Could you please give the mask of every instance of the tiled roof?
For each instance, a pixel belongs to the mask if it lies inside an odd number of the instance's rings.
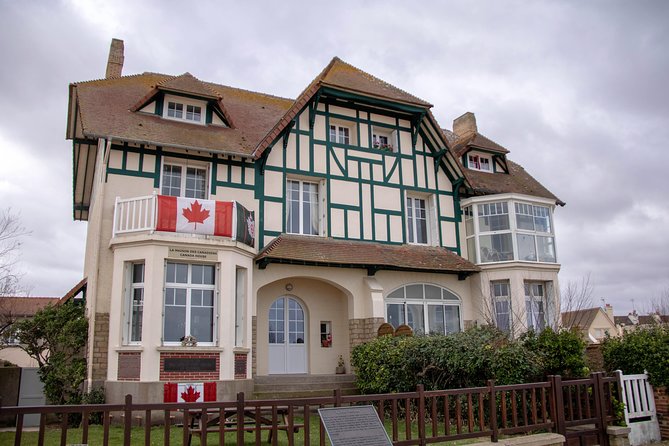
[[[336,57],[330,63],[330,69],[324,72],[320,81],[323,85],[327,85],[387,99],[418,105],[424,107],[432,107],[432,104],[421,99],[347,63]]]
[[[20,297],[0,296],[0,309],[5,314],[10,314],[16,317],[29,317],[35,315],[35,313],[49,305],[56,305],[60,299],[53,297]]]
[[[481,271],[478,267],[447,249],[440,247],[413,245],[393,245],[359,241],[341,240],[329,238],[283,234],[275,239],[258,254],[255,259],[258,263],[270,263],[275,262],[282,263],[305,264],[324,266],[346,266],[351,267],[450,273],[471,273]]]
[[[114,79],[105,79],[73,84],[77,93],[79,112],[77,118],[83,126],[84,135],[91,138],[108,137],[159,145],[200,149],[244,155],[250,155],[254,148],[291,106],[292,100],[211,83],[203,83],[191,76],[174,77],[155,73],[146,73]],[[158,88],[168,88],[164,85],[176,88],[191,89],[198,88],[206,90],[209,96],[220,94],[227,113],[233,117],[236,128],[230,128],[208,125],[200,125],[164,119],[152,114],[131,112],[132,108]],[[202,85],[195,88],[196,81]]]
[[[455,140],[453,148],[454,154],[459,157],[468,151],[474,149],[481,149],[502,154],[506,154],[510,151],[479,133],[473,133]]]
[[[189,73],[187,72],[181,75],[166,79],[158,84],[157,87],[159,89],[195,95],[196,96],[217,99],[221,96],[201,81]]]
[[[259,143],[254,151],[254,155],[258,156],[278,137],[281,132],[297,115],[322,86],[329,86],[368,95],[411,104],[427,108],[433,105],[414,96],[343,61],[335,56],[317,77],[303,90],[281,119]]]
[[[669,324],[669,315],[659,315],[659,322],[654,318],[657,316],[649,315],[639,315],[634,318],[639,322],[635,323],[629,316],[615,316],[614,319],[616,325],[653,325],[658,323]]]
[[[484,195],[508,193],[515,193],[555,200],[556,204],[561,205],[565,204],[534,178],[521,166],[507,159],[507,163],[509,170],[508,174],[502,172],[492,173],[476,171],[471,169],[462,169],[474,195]]]

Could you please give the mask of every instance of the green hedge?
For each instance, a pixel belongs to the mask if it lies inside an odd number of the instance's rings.
[[[579,335],[567,331],[557,333],[546,329],[540,336],[529,335],[519,340],[512,340],[504,333],[489,327],[482,327],[447,336],[439,335],[408,337],[398,337],[384,336],[357,346],[352,350],[351,361],[355,369],[358,387],[362,393],[388,393],[414,390],[417,384],[423,384],[427,390],[484,386],[488,379],[494,379],[498,385],[537,381],[549,374],[561,374],[571,376],[582,376],[586,372],[583,353],[585,345]]]
[[[605,368],[609,371],[621,370],[626,374],[634,374],[648,372],[651,384],[655,386],[669,386],[669,327],[664,324],[647,328],[640,328],[624,333],[622,337],[605,339],[602,348]]]

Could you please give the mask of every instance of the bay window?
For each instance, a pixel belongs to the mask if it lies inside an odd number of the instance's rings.
[[[163,340],[167,343],[174,343],[179,342],[186,336],[193,336],[199,344],[214,345],[216,279],[216,269],[214,265],[167,262],[166,266],[164,304],[164,319]]]
[[[386,321],[396,328],[403,324],[409,325],[416,334],[447,334],[461,331],[460,298],[448,289],[430,284],[410,284],[397,289],[386,296]]]
[[[473,203],[463,208],[466,243],[469,260],[475,263],[488,263],[508,261],[520,261],[553,263],[557,262],[552,221],[552,211],[550,206],[529,203],[511,199],[486,203]]]

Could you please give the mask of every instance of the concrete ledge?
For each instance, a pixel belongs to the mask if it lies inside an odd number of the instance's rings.
[[[563,445],[566,440],[563,435],[554,433],[542,433],[540,434],[536,434],[524,436],[513,437],[501,440],[500,443],[502,443],[506,446],[538,446]]]
[[[607,427],[606,431],[608,435],[613,436],[622,436],[627,435],[631,432],[631,428],[630,427],[622,426],[607,426]]]
[[[466,446],[538,446],[563,445],[566,440],[563,435],[552,433],[543,433],[541,434],[523,435],[501,439],[496,443],[489,441],[483,441],[469,444]]]

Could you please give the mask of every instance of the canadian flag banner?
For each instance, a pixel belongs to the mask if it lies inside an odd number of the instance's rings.
[[[220,201],[168,196],[158,195],[158,206],[156,231],[191,233],[229,237],[254,247],[255,224],[253,211],[249,211],[240,204],[234,201]]]
[[[207,382],[205,383],[165,383],[164,388],[164,402],[199,402],[216,401],[216,382]]]

